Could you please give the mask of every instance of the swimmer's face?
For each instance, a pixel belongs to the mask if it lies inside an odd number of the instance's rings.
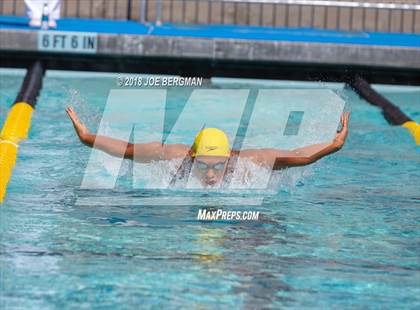
[[[218,184],[222,179],[226,169],[228,160],[228,157],[218,156],[197,156],[194,161],[193,170],[195,174],[199,179],[203,186],[214,186]]]

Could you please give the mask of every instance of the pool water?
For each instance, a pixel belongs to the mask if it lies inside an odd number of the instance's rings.
[[[53,72],[47,74],[32,122],[30,138],[22,143],[5,202],[0,208],[0,307],[6,309],[43,309],[70,308],[93,309],[166,308],[221,309],[302,308],[364,308],[415,309],[420,307],[419,220],[419,149],[404,128],[389,126],[377,108],[371,106],[340,84],[303,83],[214,79],[213,88],[337,88],[351,113],[350,132],[347,143],[341,151],[308,167],[291,169],[278,175],[279,180],[259,206],[246,206],[247,199],[255,196],[251,190],[240,194],[246,203],[231,208],[248,210],[254,208],[261,212],[262,218],[255,222],[198,222],[196,218],[203,193],[191,193],[192,204],[168,204],[164,197],[186,194],[180,190],[160,191],[135,190],[129,189],[130,164],[125,162],[115,191],[81,190],[80,186],[91,150],[78,141],[64,111],[65,106],[71,103],[94,132],[97,128],[110,90],[115,87],[115,74],[102,74]],[[416,121],[420,123],[420,89],[416,87],[381,86],[374,86]],[[0,122],[4,121],[6,112],[18,92],[25,71],[1,69],[0,74]],[[155,197],[155,205],[77,204],[79,198],[102,195],[123,198]],[[223,198],[216,195],[210,205],[215,208],[224,207]]]

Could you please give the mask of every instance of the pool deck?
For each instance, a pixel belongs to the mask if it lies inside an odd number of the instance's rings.
[[[408,34],[334,31],[299,28],[280,28],[222,25],[184,25],[164,24],[160,26],[142,24],[132,21],[96,20],[64,18],[58,21],[57,31],[96,33],[98,38],[96,54],[104,56],[153,57],[186,59],[193,58],[198,59],[261,62],[338,65],[395,68],[420,69],[420,34]],[[0,51],[9,51],[46,53],[38,50],[38,30],[28,26],[28,19],[24,17],[0,16]]]

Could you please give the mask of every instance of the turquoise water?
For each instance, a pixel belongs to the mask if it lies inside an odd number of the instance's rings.
[[[389,126],[378,111],[339,84],[293,83],[277,83],[266,81],[257,87],[323,87],[338,89],[352,113],[348,143],[341,151],[308,167],[294,169],[281,175],[279,184],[265,198],[262,206],[237,206],[232,209],[258,209],[263,215],[259,222],[223,222],[203,223],[196,220],[198,205],[82,206],[76,203],[79,197],[101,196],[104,191],[79,190],[91,149],[79,144],[63,109],[70,102],[95,131],[110,89],[115,87],[115,75],[67,74],[47,74],[36,112],[33,116],[30,139],[21,144],[19,156],[4,205],[0,209],[0,304],[4,309],[109,308],[251,308],[332,308],[415,309],[420,307],[419,224],[419,151],[405,129]],[[420,88],[377,86],[380,91],[414,119],[420,122]],[[16,96],[24,72],[3,70],[0,76],[0,121],[4,122],[5,112]],[[122,197],[164,197],[168,192],[133,191],[127,187],[129,166],[126,162],[116,190],[104,194]],[[253,82],[214,80],[213,87],[222,88],[256,87]],[[173,97],[175,111],[183,95],[179,94]],[[214,207],[223,207],[223,201],[216,198],[212,201]],[[241,198],[255,196],[251,190]],[[180,195],[175,189],[169,195]]]

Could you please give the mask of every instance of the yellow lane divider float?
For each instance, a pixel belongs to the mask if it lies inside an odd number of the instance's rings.
[[[414,121],[408,121],[404,123],[401,126],[406,128],[410,132],[414,139],[417,145],[420,145],[420,125]]]
[[[16,100],[9,112],[4,125],[0,133],[0,204],[3,203],[6,193],[8,184],[10,180],[14,166],[16,162],[19,144],[22,140],[27,138],[30,127],[31,117],[36,103],[37,97],[42,86],[42,82],[44,71],[42,65],[39,61],[35,61],[27,72]]]
[[[31,116],[34,109],[32,106],[24,102],[21,102],[14,104],[9,113],[3,128],[0,134],[0,172],[1,170],[0,179],[0,203],[2,203],[6,194],[7,185],[11,177],[13,168],[15,164],[17,156],[18,145],[20,141],[27,138],[30,126]]]

